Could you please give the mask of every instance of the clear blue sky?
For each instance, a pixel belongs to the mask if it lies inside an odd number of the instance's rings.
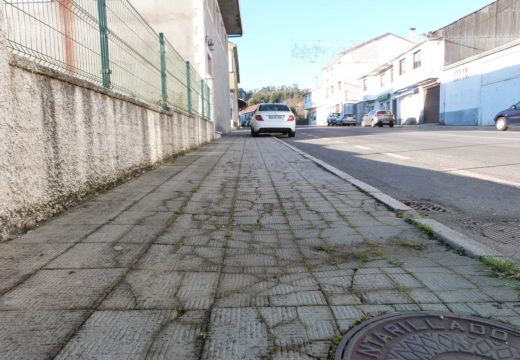
[[[435,30],[452,22],[493,2],[492,0],[359,0],[240,0],[241,11],[244,33],[243,37],[229,39],[238,45],[241,87],[247,90],[257,89],[271,85],[276,86],[297,84],[302,88],[311,88],[322,75],[322,67],[332,59],[336,53],[389,31],[408,39],[410,26],[417,28],[417,34]],[[319,56],[307,55],[304,60],[293,56],[295,50],[297,54],[310,54],[304,47],[318,49]]]

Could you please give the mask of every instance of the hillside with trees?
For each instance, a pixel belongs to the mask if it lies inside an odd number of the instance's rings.
[[[246,98],[248,105],[254,105],[262,103],[286,103],[296,115],[298,120],[302,121],[305,117],[304,113],[303,98],[304,90],[299,89],[297,85],[293,85],[291,86],[282,86],[278,87],[272,86],[263,87],[263,89],[245,92],[247,96]]]

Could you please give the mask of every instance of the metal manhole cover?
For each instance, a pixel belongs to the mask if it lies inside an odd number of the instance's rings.
[[[434,203],[428,200],[401,200],[401,202],[415,210],[421,213],[433,212],[444,213],[449,213],[449,210],[442,206]]]
[[[335,360],[506,360],[520,359],[520,332],[510,326],[490,320],[467,316],[460,316],[453,314],[431,313],[402,313],[378,317],[368,321],[356,327],[347,333],[340,343],[336,351]]]
[[[509,244],[517,244],[520,240],[520,223],[512,222],[507,223],[502,223],[486,224],[482,226],[482,233],[486,236],[498,242]]]

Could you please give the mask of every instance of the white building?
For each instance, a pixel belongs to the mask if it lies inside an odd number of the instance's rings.
[[[228,43],[227,36],[242,36],[242,27],[239,4],[239,0],[176,0],[174,4],[168,0],[132,0],[135,7],[152,26],[159,32],[163,32],[181,56],[191,63],[203,79],[207,81],[211,88],[212,98],[212,118],[215,122],[216,130],[222,132],[227,132],[231,130],[232,118],[232,111],[230,103]]]
[[[441,79],[441,102],[440,109],[442,122],[447,125],[477,125],[481,126],[494,125],[494,116],[500,111],[506,109],[520,100],[520,39],[505,45],[447,66],[444,70]]]
[[[324,107],[317,119],[317,124],[322,125],[326,124],[326,115],[330,112],[343,112],[347,104],[355,104],[362,101],[363,93],[359,80],[360,74],[364,74],[378,65],[390,58],[398,52],[412,44],[410,41],[391,33],[386,33],[382,35],[355,46],[340,53],[324,67],[325,75],[325,82],[321,87],[324,97],[323,102],[320,106]]]
[[[363,113],[376,109],[386,109],[394,112],[397,124],[439,123],[439,78],[441,74],[444,62],[444,41],[437,39],[428,38],[420,42],[412,45],[396,55],[388,61],[361,77],[361,85],[363,89]]]
[[[316,88],[311,90],[304,94],[304,108],[309,125],[320,125],[327,124],[321,119],[326,119],[328,112],[326,107],[324,104],[324,93],[325,89],[321,88]]]

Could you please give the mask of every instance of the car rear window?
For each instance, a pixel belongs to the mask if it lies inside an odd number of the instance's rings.
[[[290,110],[288,106],[283,104],[263,104],[265,105],[260,105],[259,110],[260,111],[279,111],[290,112]]]
[[[392,111],[378,111],[378,114],[389,115],[393,114],[390,112]]]

